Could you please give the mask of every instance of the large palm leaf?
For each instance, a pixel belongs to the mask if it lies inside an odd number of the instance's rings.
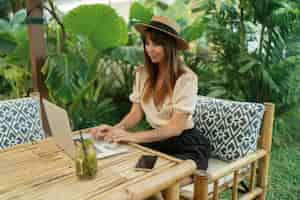
[[[153,15],[153,9],[149,8],[148,8],[137,2],[135,2],[131,5],[130,9],[129,20],[131,24],[138,23],[149,23]]]
[[[122,17],[118,16],[114,9],[108,6],[100,4],[95,4],[93,5],[86,5],[80,6],[74,9],[67,14],[64,18],[64,24],[66,28],[74,34],[83,36],[87,38],[91,43],[94,47],[100,51],[110,48],[116,47],[123,44],[127,43],[127,28],[124,20]]]

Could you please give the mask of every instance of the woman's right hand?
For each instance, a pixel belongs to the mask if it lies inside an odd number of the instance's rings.
[[[109,125],[105,124],[102,124],[98,126],[99,127],[92,128],[90,132],[91,132],[92,136],[96,139],[102,139],[110,137],[111,133],[112,133],[111,129],[113,129],[113,127]]]

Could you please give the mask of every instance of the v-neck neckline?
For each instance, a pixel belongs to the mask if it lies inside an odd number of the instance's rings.
[[[152,97],[152,101],[155,108],[159,113],[161,111],[163,107],[165,102],[164,101],[160,106],[156,105],[154,98],[154,94]],[[157,89],[156,87],[158,86],[156,84],[155,89],[155,90],[159,90],[162,88]],[[163,84],[163,80],[160,80],[161,84]],[[163,100],[165,101],[167,99]]]
[[[161,105],[160,107],[157,107],[154,101],[153,95],[151,98],[151,102],[153,106],[158,113],[161,113],[166,103],[169,99],[171,97],[167,96],[165,97],[164,101]]]
[[[163,108],[164,102],[158,107],[155,102],[154,99],[154,97],[152,97],[152,102],[157,112],[161,112],[162,108]]]

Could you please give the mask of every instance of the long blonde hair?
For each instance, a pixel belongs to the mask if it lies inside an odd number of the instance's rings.
[[[167,72],[164,79],[163,78],[163,83],[162,87],[160,91],[155,91],[155,87],[157,83],[158,75],[159,71],[158,64],[152,62],[150,58],[145,49],[146,43],[146,39],[144,34],[142,37],[144,44],[144,50],[145,66],[148,77],[145,84],[144,93],[142,100],[146,103],[152,95],[157,101],[158,106],[162,104],[167,96],[171,96],[173,92],[175,85],[176,81],[184,71],[181,60],[179,59],[177,50],[176,45],[176,40],[170,36],[162,32],[149,28],[145,32],[145,34],[149,34],[151,41],[159,45],[163,46],[165,55],[167,60]]]

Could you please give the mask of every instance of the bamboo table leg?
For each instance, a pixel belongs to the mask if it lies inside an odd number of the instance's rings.
[[[164,191],[163,190],[163,194],[164,200],[180,200],[180,185],[181,184],[177,183],[173,185],[168,188]]]

